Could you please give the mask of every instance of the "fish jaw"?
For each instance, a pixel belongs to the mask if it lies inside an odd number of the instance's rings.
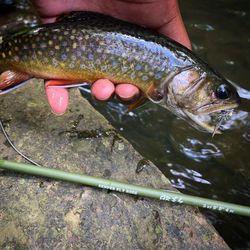
[[[234,109],[238,107],[239,103],[237,102],[235,103],[228,103],[227,105],[219,103],[220,104],[210,104],[200,107],[196,110],[192,112],[186,109],[183,110],[183,112],[191,121],[195,123],[193,126],[199,129],[199,128],[213,134],[221,134],[221,132],[218,127],[216,123],[212,121],[212,116],[220,115],[221,112],[226,112]]]
[[[209,132],[207,133],[212,133],[212,137],[216,134],[222,134],[221,130],[220,132],[220,127],[223,123],[225,121],[229,119],[233,113],[234,108],[238,107],[239,106],[235,104],[229,106],[214,110],[213,112],[209,112],[197,114],[192,113],[189,111],[185,109],[182,110],[186,117],[187,118],[188,118],[190,123],[196,128],[202,131]]]
[[[209,121],[209,114],[197,115],[192,114],[192,113],[187,110],[184,109],[183,112],[186,116],[191,122],[191,123],[194,127],[206,132],[211,133],[213,134],[216,128],[216,126],[212,124],[209,124],[209,122],[205,120],[208,119]],[[222,134],[222,133],[218,128],[215,133],[216,134]]]

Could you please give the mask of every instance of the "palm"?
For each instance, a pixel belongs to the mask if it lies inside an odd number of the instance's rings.
[[[94,11],[104,13],[109,15],[154,29],[177,41],[190,48],[190,43],[184,26],[179,11],[177,0],[105,0],[95,0],[91,1],[87,0],[63,1],[63,5],[61,0],[50,1],[48,0],[35,0],[34,2],[42,18],[45,22],[54,21],[56,17],[69,12],[83,10]]]

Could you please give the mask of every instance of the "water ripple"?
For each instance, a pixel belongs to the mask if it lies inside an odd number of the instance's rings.
[[[214,31],[215,29],[212,25],[206,24],[194,24],[190,25],[190,26],[200,30],[207,31]]]
[[[192,159],[195,161],[199,162],[203,160],[208,160],[212,158],[218,157],[222,157],[224,155],[223,154],[219,148],[214,144],[210,142],[202,142],[196,139],[192,139],[188,138],[186,143],[184,144],[180,144],[180,151],[186,155],[187,157]]]
[[[195,170],[186,168],[180,165],[176,165],[176,163],[174,167],[170,169],[170,173],[177,178],[173,179],[172,177],[171,181],[172,185],[176,187],[176,188],[187,189],[187,185],[191,185],[190,184],[190,180],[195,182],[203,184],[210,185],[211,183],[202,176],[202,174]],[[186,182],[185,180],[186,178]],[[187,181],[188,179],[189,181]]]

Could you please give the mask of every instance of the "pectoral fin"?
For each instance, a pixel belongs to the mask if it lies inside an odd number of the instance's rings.
[[[127,112],[129,112],[141,106],[146,103],[147,99],[147,97],[143,94],[142,94],[139,99],[138,99],[133,103],[129,105],[128,104],[128,108]]]
[[[82,83],[81,81],[67,80],[56,80],[52,79],[54,80],[45,80],[45,86],[48,87],[53,87],[57,88],[55,87],[62,88],[69,88],[78,87],[86,85],[86,83]]]
[[[128,106],[128,112],[133,110],[138,107],[142,106],[147,100],[148,99],[154,103],[160,103],[163,99],[163,95],[156,89],[154,84],[151,84],[144,95],[143,93],[140,98],[135,102],[132,104]]]
[[[154,103],[159,103],[163,100],[163,96],[156,88],[154,84],[151,84],[147,91],[146,92],[146,97],[151,101]]]

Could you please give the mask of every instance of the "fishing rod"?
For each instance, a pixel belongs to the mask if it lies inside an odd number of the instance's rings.
[[[159,189],[150,188],[138,185],[129,184],[107,179],[96,177],[91,176],[83,174],[77,174],[68,172],[53,168],[49,168],[27,164],[14,162],[6,160],[0,160],[0,168],[7,170],[14,171],[31,175],[46,177],[58,180],[81,184],[98,188],[119,192],[161,200],[175,203],[191,205],[222,212],[226,212],[239,215],[250,216],[250,207],[231,203],[225,202],[189,195],[183,194],[178,192],[170,191]]]

